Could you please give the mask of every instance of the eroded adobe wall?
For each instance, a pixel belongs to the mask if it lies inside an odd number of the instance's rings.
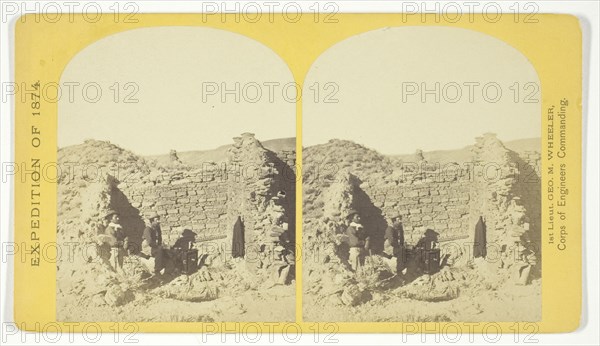
[[[517,242],[522,244],[528,241],[539,245],[539,240],[541,228],[541,218],[540,211],[541,205],[540,162],[539,154],[530,152],[521,155],[506,148],[502,142],[493,134],[487,134],[478,138],[473,150],[475,164],[473,168],[473,181],[471,185],[470,224],[475,225],[476,219],[480,216],[485,217],[488,233],[487,242],[494,245],[511,247]]]
[[[375,185],[363,184],[362,189],[370,196],[375,207],[380,208],[384,218],[397,214],[402,215],[406,241],[412,244],[416,243],[423,234],[423,228],[432,228],[441,234],[442,239],[465,237],[469,224],[469,209],[470,193],[469,172],[452,170],[444,171],[439,170],[421,171],[417,172],[405,172],[396,180],[387,180]]]
[[[123,183],[119,186],[128,198],[132,206],[140,211],[141,215],[146,216],[154,211],[161,215],[161,219],[164,240],[168,243],[174,243],[179,236],[181,227],[189,226],[199,234],[199,240],[219,239],[225,237],[228,224],[227,210],[226,205],[229,198],[228,193],[228,183],[222,175],[211,170],[198,169],[193,171],[183,172],[167,172],[148,177],[144,180],[131,183]]]
[[[502,245],[513,243],[521,237],[538,244],[540,231],[540,157],[538,152],[516,153],[506,148],[493,133],[477,138],[473,151],[473,162],[463,165],[440,165],[430,164],[424,161],[411,163],[411,170],[403,169],[399,172],[377,179],[371,179],[360,184],[360,188],[368,197],[357,200],[358,208],[375,215],[379,210],[383,220],[394,214],[402,214],[407,243],[415,243],[422,236],[424,229],[431,228],[439,232],[441,240],[465,239],[472,236],[479,216],[483,216],[487,224],[489,237],[487,241]],[[383,221],[376,223],[371,215],[367,215],[372,229],[377,230],[384,226]],[[524,223],[528,223],[529,231],[525,228]]]
[[[295,184],[291,182],[296,178],[293,170],[287,165],[287,161],[294,163],[294,152],[284,153],[286,162],[282,161],[279,156],[265,149],[253,134],[247,133],[234,139],[234,144],[227,154],[227,161],[219,164],[206,164],[201,168],[194,169],[174,168],[163,172],[150,174],[139,180],[122,182],[119,187],[127,197],[133,207],[138,209],[141,215],[147,215],[155,211],[162,217],[163,238],[167,244],[172,244],[180,235],[182,227],[189,227],[198,234],[198,241],[222,239],[229,237],[238,216],[242,217],[246,230],[246,242],[261,242],[267,232],[281,217],[286,220],[293,219],[295,211],[289,201],[295,199]],[[277,196],[281,190],[286,190],[285,197]]]
[[[333,220],[332,229],[342,232],[347,222],[344,218],[349,208],[356,208],[362,215],[363,223],[375,238],[375,246],[379,248],[389,215],[402,214],[407,244],[415,244],[422,236],[425,229],[431,228],[438,232],[442,241],[463,239],[467,241],[472,240],[476,223],[480,215],[485,218],[488,226],[488,242],[501,246],[530,241],[539,245],[540,225],[540,157],[538,152],[515,152],[510,150],[493,134],[486,134],[476,139],[468,162],[438,165],[433,162],[426,162],[423,156],[415,157],[414,162],[391,163],[384,157],[359,145],[342,141],[334,141],[306,149],[305,161],[325,162],[329,174],[329,167],[342,168],[331,178],[321,178],[322,173],[310,175],[305,182],[304,205],[306,223],[310,232],[315,224],[313,220],[322,219],[327,225]]]
[[[520,199],[519,203],[524,207],[527,213],[525,221],[529,222],[530,228],[529,237],[532,243],[536,245],[541,253],[541,161],[541,156],[539,152],[527,151],[518,155],[516,159],[520,167],[519,178],[514,188]]]
[[[269,243],[269,232],[273,226],[281,222],[288,223],[292,235],[294,231],[293,226],[295,190],[289,188],[295,186],[289,182],[295,179],[295,173],[279,156],[263,147],[253,134],[246,133],[234,139],[234,144],[230,151],[230,166],[235,168],[236,179],[230,179],[229,190],[231,197],[228,204],[228,210],[233,217],[241,216],[246,230],[246,243],[260,247]],[[292,175],[288,179],[286,175]]]

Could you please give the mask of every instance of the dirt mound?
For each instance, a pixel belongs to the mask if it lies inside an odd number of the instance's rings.
[[[58,150],[58,160],[62,167],[76,168],[75,173],[79,172],[83,174],[75,174],[74,179],[92,179],[107,168],[111,170],[106,173],[115,172],[113,175],[118,176],[117,172],[120,172],[121,176],[128,174],[139,174],[148,173],[150,170],[146,160],[130,151],[129,151],[107,141],[87,140],[82,144],[65,147]],[[67,177],[69,177],[62,174],[60,184],[69,184]],[[63,174],[70,172],[63,170]]]
[[[62,254],[70,254],[60,257],[57,266],[57,306],[74,305],[80,307],[98,307],[109,306],[116,307],[126,305],[135,299],[133,279],[139,279],[141,269],[130,263],[125,264],[130,270],[129,280],[113,271],[99,251],[96,235],[103,232],[105,227],[102,223],[103,216],[111,208],[119,207],[124,217],[123,223],[132,229],[130,216],[137,213],[133,208],[119,205],[124,197],[115,192],[121,179],[136,179],[151,172],[146,161],[131,152],[105,141],[89,140],[82,144],[59,149],[58,154],[59,165],[63,168],[58,187],[58,211],[57,240],[59,244],[70,244]]]
[[[327,143],[313,146],[303,149],[303,162],[305,173],[304,183],[309,185],[314,182],[320,182],[323,184],[328,185],[333,177],[339,172],[343,170],[350,171],[358,177],[364,180],[382,176],[391,172],[393,163],[390,159],[373,150],[351,141],[334,139]]]
[[[391,282],[392,273],[390,268],[377,256],[370,256],[366,262],[364,269],[356,273],[351,272],[348,260],[348,251],[346,231],[348,223],[347,218],[351,209],[368,210],[361,201],[360,180],[345,168],[333,176],[331,185],[323,190],[323,196],[307,196],[305,200],[305,212],[311,216],[306,218],[303,232],[304,242],[305,260],[303,266],[305,275],[304,279],[310,288],[309,292],[313,295],[316,301],[337,305],[356,306],[369,301],[372,297],[372,291],[380,290]],[[315,200],[320,201],[321,208],[315,208]],[[369,223],[367,214],[364,222]]]
[[[81,144],[58,149],[58,163],[61,168],[61,173],[58,183],[58,198],[59,202],[58,211],[59,220],[78,219],[81,212],[89,216],[89,210],[82,210],[82,201],[86,199],[79,194],[95,184],[106,184],[109,176],[117,183],[121,181],[138,179],[142,176],[149,174],[151,170],[146,160],[125,149],[119,147],[107,141],[88,140]]]

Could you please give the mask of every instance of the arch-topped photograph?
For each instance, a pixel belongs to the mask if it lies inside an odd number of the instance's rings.
[[[75,55],[63,71],[60,84],[76,90],[73,98],[61,97],[58,107],[58,163],[65,167],[58,183],[58,210],[57,243],[75,243],[74,258],[61,258],[57,264],[57,320],[62,321],[153,321],[160,322],[293,321],[295,317],[295,197],[296,101],[282,96],[282,88],[295,82],[288,66],[273,50],[259,42],[237,33],[202,27],[165,26],[124,31],[96,41]]]
[[[412,322],[509,321],[539,321],[541,317],[541,89],[537,72],[526,56],[500,39],[470,30],[438,26],[384,28],[350,37],[330,47],[317,58],[307,74],[304,87],[329,86],[329,102],[308,98],[303,99],[303,317],[308,321]]]

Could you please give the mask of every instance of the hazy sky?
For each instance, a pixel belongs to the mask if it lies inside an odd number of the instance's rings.
[[[469,30],[444,27],[403,27],[378,30],[352,37],[335,45],[322,54],[311,68],[305,82],[303,96],[303,145],[307,146],[327,142],[330,138],[350,139],[386,154],[412,153],[418,148],[427,150],[459,148],[474,143],[476,137],[486,132],[495,132],[503,140],[537,137],[541,134],[540,111],[541,92],[534,93],[537,102],[527,103],[522,101],[540,85],[537,74],[526,58],[507,44],[490,36]],[[325,96],[335,92],[336,103],[323,102]],[[423,88],[433,90],[422,102]],[[313,97],[315,88],[321,91],[318,98]],[[520,90],[517,103],[514,99],[516,90]],[[503,94],[496,102],[498,88]],[[473,94],[472,103],[468,95]],[[439,102],[434,99],[437,93]],[[485,86],[487,93],[482,93]],[[435,92],[436,82],[439,86]]]
[[[68,83],[80,83],[74,88],[73,103],[64,93],[59,102],[58,139],[59,147],[80,143],[89,138],[108,141],[140,154],[161,154],[173,149],[180,151],[210,149],[233,142],[231,138],[245,132],[253,132],[261,140],[295,136],[295,103],[282,96],[284,86],[294,80],[286,65],[272,50],[253,40],[240,35],[220,30],[198,27],[158,27],[131,30],[104,38],[87,47],[75,56],[66,68],[61,78],[62,90],[68,90]],[[234,90],[229,94],[222,93],[223,89]],[[103,92],[98,101],[97,88]],[[137,99],[137,103],[125,102]],[[87,91],[83,94],[84,85]]]

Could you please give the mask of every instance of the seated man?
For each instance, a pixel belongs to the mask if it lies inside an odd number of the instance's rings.
[[[417,243],[415,247],[415,248],[425,250],[427,251],[439,248],[438,237],[439,239],[439,233],[431,229],[427,229],[424,234],[424,235]]]
[[[183,230],[181,237],[177,240],[173,246],[173,248],[185,250],[189,250],[193,248],[193,243],[195,243],[197,234],[191,230],[187,228]]]
[[[439,233],[431,229],[427,229],[424,234],[424,235],[418,242],[415,247],[416,254],[420,271],[429,274],[433,274],[439,270],[440,254],[439,241],[438,243]]]
[[[193,274],[198,268],[198,250],[193,248],[195,243],[197,234],[188,228],[185,228],[179,238],[172,247],[171,254],[175,263],[175,268],[186,274]]]

